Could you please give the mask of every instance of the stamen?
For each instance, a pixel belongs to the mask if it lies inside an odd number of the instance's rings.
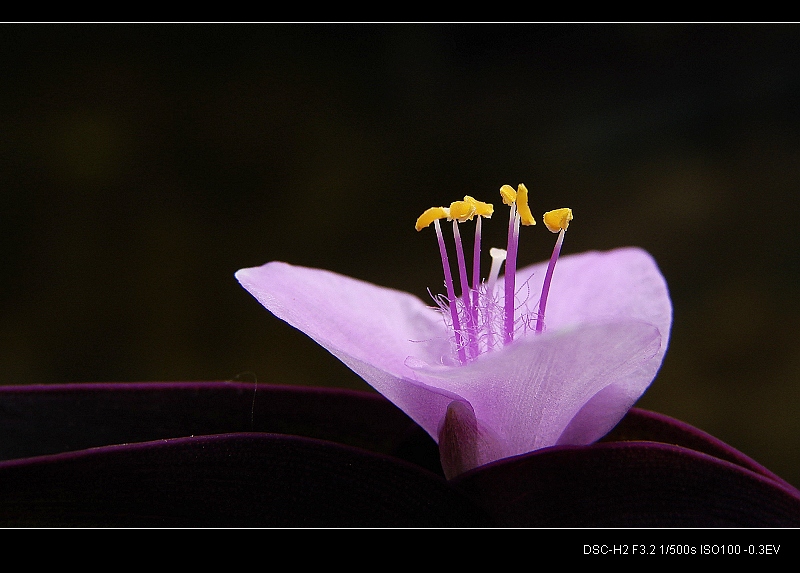
[[[455,335],[455,342],[459,359],[461,363],[466,362],[466,353],[464,349],[463,338],[456,302],[455,294],[450,266],[445,244],[440,225],[439,219],[450,218],[450,209],[443,207],[431,207],[424,212],[417,220],[415,227],[417,231],[427,227],[433,222],[435,228],[442,262],[448,301],[453,330]]]
[[[528,226],[537,224],[532,214],[528,204],[528,191],[525,185],[520,183],[518,187],[516,202],[517,208],[522,224]]]
[[[472,302],[473,324],[477,325],[477,310],[479,302],[480,276],[480,255],[481,245],[482,223],[482,217],[478,216],[476,223],[473,250],[473,264],[472,291]]]
[[[556,233],[562,230],[567,230],[569,223],[573,218],[572,211],[568,207],[547,212],[543,216],[543,221],[545,225],[551,232]]]
[[[465,222],[472,219],[476,211],[475,205],[468,201],[464,200],[451,203],[449,210],[449,214],[448,219],[453,221],[453,232],[459,271],[459,276],[461,287],[461,294],[464,302],[465,308],[469,309],[470,301],[469,292],[470,288],[467,278],[467,272],[462,242],[458,226],[459,222]]]
[[[453,220],[453,231],[459,270],[459,277],[461,285],[461,293],[467,325],[466,329],[470,351],[470,358],[475,358],[479,353],[478,338],[478,298],[480,279],[480,248],[481,216],[491,217],[493,210],[493,205],[479,201],[470,196],[465,196],[463,201],[452,202],[449,209],[449,219]],[[472,292],[468,282],[465,258],[458,223],[470,220],[477,215],[475,242],[473,250],[473,281]]]
[[[474,335],[472,339],[474,343],[473,348],[475,355],[479,354],[478,333],[480,328],[479,321],[480,277],[480,259],[482,228],[482,218],[491,218],[494,209],[492,204],[479,201],[468,195],[464,197],[464,201],[468,202],[473,205],[475,209],[476,223],[473,250],[473,267],[472,298],[471,317]],[[491,332],[491,322],[489,322],[489,329]]]
[[[504,284],[505,288],[504,297],[504,342],[507,344],[513,341],[514,327],[516,262],[518,245],[519,223],[519,216],[516,208],[516,204],[512,204],[510,210],[507,244],[507,255],[505,269],[505,277]]]
[[[470,203],[474,208],[474,214],[477,218],[476,223],[473,250],[472,303],[470,309],[470,344],[473,357],[476,357],[480,351],[478,337],[480,327],[479,322],[480,274],[480,260],[482,225],[482,217],[491,218],[493,211],[493,205],[477,200],[468,195],[464,197],[464,201]]]
[[[513,341],[515,325],[515,281],[519,231],[520,223],[527,226],[536,224],[528,204],[528,191],[524,184],[519,184],[516,192],[510,185],[504,185],[499,189],[504,203],[510,206],[510,211],[505,278],[504,311],[504,340],[506,344]]]
[[[463,201],[456,201],[450,204],[448,219],[460,222],[465,222],[472,219],[476,210],[474,205],[465,200]]]
[[[551,282],[555,266],[560,253],[566,231],[573,217],[571,209],[567,208],[563,208],[557,210],[546,212],[543,217],[543,221],[546,227],[552,232],[559,234],[545,275],[537,316],[537,320],[535,329],[537,333],[543,332],[544,324],[545,310]]]
[[[450,214],[448,209],[443,207],[432,207],[428,209],[417,219],[415,227],[417,231],[419,231],[427,227],[436,220],[445,218],[449,218]]]
[[[503,185],[500,189],[500,193],[504,203],[509,206],[515,205],[517,193],[510,185]]]
[[[461,288],[461,297],[465,312],[465,318],[467,322],[467,336],[469,341],[470,347],[474,346],[474,342],[476,338],[474,331],[474,324],[472,320],[470,289],[467,279],[467,272],[462,242],[459,229],[459,221],[454,219],[453,222],[453,232],[459,272],[459,277]],[[477,356],[477,352],[471,352],[471,357]]]
[[[467,273],[465,259],[462,242],[458,225],[458,221],[454,220],[453,223],[453,232],[459,271],[459,276],[461,287],[461,294],[464,300],[465,305],[468,304],[469,285],[467,281]]]
[[[438,218],[433,221],[437,237],[441,255],[451,318],[456,340],[456,345],[459,359],[461,363],[466,363],[466,354],[463,342],[463,334],[461,328],[456,304],[456,300],[450,267],[445,244]]]
[[[469,203],[475,208],[474,215],[481,217],[491,218],[493,211],[493,205],[479,201],[470,196],[465,196],[464,201]]]

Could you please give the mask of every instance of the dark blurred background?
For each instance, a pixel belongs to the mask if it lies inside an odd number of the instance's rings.
[[[563,252],[639,245],[654,254],[670,286],[675,312],[670,348],[661,372],[638,405],[676,417],[710,431],[800,487],[800,302],[798,298],[800,222],[800,27],[789,25],[3,25],[0,29],[0,239],[3,252],[0,325],[0,373],[4,384],[111,381],[228,380],[366,388],[365,384],[323,350],[267,313],[234,281],[235,270],[277,259],[332,270],[427,297],[426,288],[441,285],[440,263],[432,233],[415,233],[414,220],[428,206],[446,204],[467,193],[497,204],[500,185],[527,183],[535,213],[568,205],[576,213]],[[554,237],[541,231],[522,234],[520,265],[548,258]],[[504,220],[486,224],[487,245],[504,246]]]

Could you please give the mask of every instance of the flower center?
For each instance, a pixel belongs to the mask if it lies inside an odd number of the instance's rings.
[[[481,282],[480,263],[482,218],[491,218],[494,210],[493,205],[465,196],[463,201],[452,202],[449,207],[431,207],[418,218],[415,226],[417,231],[434,224],[443,266],[446,295],[433,296],[452,334],[451,338],[458,361],[462,364],[475,359],[481,354],[512,342],[517,335],[530,330],[531,314],[527,309],[528,295],[520,300],[516,282],[516,269],[520,225],[530,226],[537,224],[528,205],[528,189],[521,183],[515,191],[510,185],[503,185],[500,190],[502,201],[510,207],[507,250],[491,248],[492,263],[488,278],[485,282]],[[559,234],[546,274],[536,316],[535,331],[542,332],[544,328],[544,313],[553,272],[572,213],[570,209],[559,209],[544,214],[543,219],[548,229]],[[440,223],[441,218],[453,222],[453,238],[457,261],[460,296],[456,297],[456,288]],[[472,266],[472,282],[468,280],[467,266],[459,225],[475,219]],[[496,285],[504,261],[503,300],[501,305]]]

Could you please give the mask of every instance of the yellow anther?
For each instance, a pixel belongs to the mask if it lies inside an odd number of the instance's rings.
[[[502,197],[504,204],[511,206],[516,202],[517,192],[509,185],[503,185],[500,189],[500,193]]]
[[[415,227],[417,231],[427,227],[436,220],[450,217],[449,209],[442,207],[432,207],[428,209],[417,219]]]
[[[457,201],[450,204],[448,220],[455,220],[459,222],[464,222],[472,219],[476,211],[476,209],[474,205],[467,201]]]
[[[516,205],[517,211],[520,217],[520,222],[524,225],[535,225],[536,223],[528,204],[528,191],[524,184],[520,183],[516,191],[509,185],[504,185],[499,189],[504,203],[510,206]]]
[[[543,215],[543,221],[548,230],[554,233],[557,233],[562,230],[567,230],[569,223],[573,218],[572,210],[568,208],[562,208],[557,210],[549,211]]]
[[[528,191],[524,184],[520,183],[518,187],[516,199],[517,208],[520,218],[521,225],[535,225],[536,223],[528,204]]]
[[[464,201],[470,203],[475,208],[474,215],[489,218],[491,218],[493,211],[493,205],[491,204],[479,201],[468,195],[464,197]]]

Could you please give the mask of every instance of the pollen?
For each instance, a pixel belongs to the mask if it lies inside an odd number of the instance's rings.
[[[548,230],[554,233],[558,233],[562,230],[567,230],[569,223],[573,218],[572,210],[568,208],[562,208],[557,210],[549,211],[543,215],[543,221]]]
[[[415,227],[417,231],[419,231],[429,226],[433,221],[450,217],[450,210],[443,207],[432,207],[428,209],[417,219]]]
[[[464,197],[464,201],[470,203],[475,208],[474,215],[483,217],[487,218],[491,218],[493,211],[493,205],[485,202],[479,201],[468,195]]]
[[[472,219],[476,213],[476,209],[474,205],[467,201],[456,201],[450,204],[448,220],[454,220],[460,222],[464,222]]]
[[[516,203],[517,196],[517,192],[509,185],[503,185],[500,189],[500,193],[502,197],[504,204],[510,206]]]
[[[524,184],[519,184],[516,196],[516,202],[521,224],[526,226],[535,225],[536,223],[528,204],[528,190]]]

